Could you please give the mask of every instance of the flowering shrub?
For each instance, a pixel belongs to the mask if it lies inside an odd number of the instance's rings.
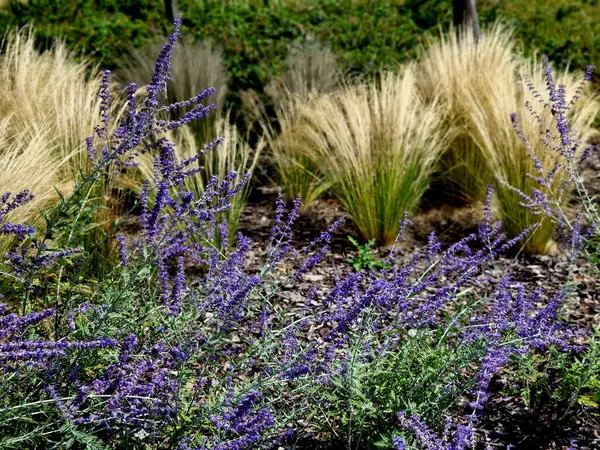
[[[334,434],[352,445],[364,433],[379,433],[383,442],[401,449],[406,441],[418,441],[426,448],[469,448],[475,441],[474,426],[489,397],[489,385],[495,373],[513,357],[538,349],[579,350],[580,330],[570,328],[558,313],[569,289],[548,295],[549,300],[541,310],[537,303],[547,295],[542,290],[530,292],[506,275],[498,282],[492,294],[464,305],[465,288],[485,282],[482,276],[499,255],[519,243],[531,229],[508,241],[490,219],[492,190],[488,188],[485,217],[478,230],[444,249],[434,234],[426,248],[403,265],[395,244],[380,270],[348,274],[324,295],[312,288],[306,297],[320,305],[294,321],[275,300],[278,289],[289,289],[324,257],[340,219],[302,250],[291,247],[291,234],[301,206],[298,199],[288,213],[282,197],[277,202],[277,213],[262,268],[254,274],[245,265],[254,244],[240,234],[230,247],[226,223],[217,220],[248,179],[232,172],[223,179],[212,177],[198,196],[185,189],[185,179],[196,174],[193,163],[220,143],[219,138],[186,160],[176,161],[173,145],[163,134],[207,115],[213,107],[202,104],[213,92],[210,88],[189,100],[169,105],[160,103],[170,72],[170,60],[180,27],[180,19],[158,59],[144,98],[138,101],[135,84],[126,87],[127,109],[111,134],[107,72],[100,93],[103,107],[96,137],[86,141],[93,169],[60,204],[47,223],[77,233],[79,216],[69,213],[104,175],[134,164],[137,154],[154,154],[154,174],[144,184],[139,200],[141,233],[136,237],[116,236],[119,260],[101,277],[83,269],[94,256],[81,247],[52,249],[52,229],[38,237],[30,226],[8,222],[5,215],[33,198],[28,191],[0,198],[0,233],[16,237],[17,244],[6,254],[0,270],[6,303],[0,309],[0,437],[3,448],[43,447],[229,449],[286,445],[331,423]],[[462,423],[448,419],[443,438],[431,430],[454,409],[468,391],[470,414]],[[570,249],[575,253],[581,249],[583,238],[575,225]],[[169,121],[156,116],[159,111],[177,112],[186,111]],[[415,355],[416,338],[423,342],[426,358]],[[411,223],[406,217],[401,222],[396,244]],[[327,330],[322,336],[307,338],[313,329]],[[193,276],[192,268],[201,268],[201,274]],[[216,232],[223,242],[214,246]]]

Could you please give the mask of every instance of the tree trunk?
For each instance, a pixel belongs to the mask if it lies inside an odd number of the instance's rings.
[[[175,0],[164,0],[166,13],[168,20],[172,23],[174,22],[176,17],[178,17],[177,1]]]
[[[463,26],[472,28],[474,38],[476,42],[479,40],[480,34],[479,22],[476,7],[476,0],[453,0],[454,20],[454,24],[457,29]]]

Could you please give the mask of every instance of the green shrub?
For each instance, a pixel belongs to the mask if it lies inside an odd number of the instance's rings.
[[[405,411],[407,415],[419,414],[431,424],[441,426],[448,414],[460,407],[464,397],[473,386],[473,378],[466,376],[484,355],[486,346],[484,342],[475,342],[454,346],[452,335],[456,330],[456,323],[443,324],[436,328],[420,330],[411,329],[402,338],[390,332],[385,341],[373,341],[374,335],[368,332],[370,322],[375,317],[366,317],[367,324],[362,334],[357,333],[351,337],[349,357],[343,366],[331,376],[331,383],[319,386],[321,395],[328,402],[315,413],[315,421],[324,432],[332,432],[350,448],[391,448],[392,435],[400,433],[395,412]],[[456,313],[458,318],[462,316],[471,308],[466,308]]]
[[[77,0],[33,0],[26,2],[15,0],[9,0],[6,9],[0,12],[0,30],[32,23],[35,27],[39,45],[44,48],[49,47],[57,36],[63,38],[70,49],[107,68],[117,67],[120,57],[132,46],[139,47],[151,40],[164,36],[171,26],[164,12],[164,3],[160,0]]]
[[[452,20],[452,2],[448,0],[407,0],[403,1],[341,0],[272,1],[243,0],[223,2],[219,0],[179,0],[178,7],[184,18],[183,33],[196,41],[210,39],[222,45],[228,68],[234,101],[239,102],[238,93],[251,88],[261,92],[271,78],[284,68],[288,44],[312,36],[331,46],[344,72],[369,77],[384,69],[393,69],[401,62],[411,59],[427,35],[449,25]],[[169,28],[162,0],[32,0],[26,3],[16,0],[8,0],[8,5],[0,14],[0,31],[34,22],[41,45],[49,43],[52,37],[63,36],[69,47],[107,68],[117,67],[130,45],[142,47],[164,35]],[[546,54],[562,68],[570,59],[573,66],[579,68],[598,60],[600,45],[600,12],[594,0],[535,0],[524,3],[516,0],[479,0],[478,8],[482,24],[491,23],[497,19],[514,22],[517,37],[531,53],[535,48]]]
[[[547,55],[558,67],[563,68],[569,65],[573,68],[582,70],[589,64],[597,63],[600,58],[600,9],[596,0],[529,0],[525,2],[517,0],[481,0],[477,4],[482,22],[489,22],[497,19],[510,22],[515,26],[516,36],[525,46],[525,50],[530,55],[537,51]]]
[[[177,5],[185,19],[183,32],[196,40],[210,39],[222,45],[232,85],[239,92],[251,88],[261,92],[273,75],[277,75],[284,67],[289,44],[310,35],[329,45],[339,58],[342,70],[356,74],[373,75],[383,68],[394,68],[399,61],[405,61],[414,55],[423,33],[414,21],[412,7],[380,2],[340,0],[310,0],[306,2],[276,2],[239,1],[235,2],[180,0]],[[11,0],[8,9],[0,15],[0,29],[34,22],[41,43],[51,37],[63,36],[70,47],[83,52],[90,58],[108,68],[116,67],[130,45],[140,47],[164,34],[168,27],[162,0],[144,0],[140,2],[110,0],[98,1],[38,0],[24,4]]]

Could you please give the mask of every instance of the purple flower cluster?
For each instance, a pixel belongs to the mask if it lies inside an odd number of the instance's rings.
[[[0,363],[5,370],[18,371],[24,365],[37,370],[44,379],[45,389],[64,418],[76,424],[111,429],[124,425],[155,431],[157,424],[177,419],[179,383],[176,369],[189,357],[178,344],[164,341],[142,346],[135,334],[130,334],[120,343],[113,337],[89,336],[91,330],[106,327],[116,307],[108,305],[100,315],[96,307],[85,301],[80,307],[65,309],[57,291],[58,308],[23,314],[6,314],[7,306],[1,306],[0,329]],[[180,19],[177,19],[174,31],[160,55],[144,101],[138,105],[134,84],[127,87],[127,112],[111,134],[109,108],[111,97],[109,92],[110,72],[104,72],[101,89],[101,125],[96,128],[96,138],[86,139],[87,150],[93,165],[92,171],[76,189],[80,190],[112,167],[133,165],[137,154],[156,151],[154,178],[146,184],[141,196],[143,236],[128,247],[123,236],[117,237],[122,266],[134,273],[143,265],[155,267],[164,305],[172,315],[178,314],[180,301],[188,294],[186,267],[188,261],[201,263],[215,253],[206,251],[204,242],[214,231],[215,217],[229,208],[228,199],[239,191],[248,178],[234,184],[237,174],[232,174],[224,180],[212,179],[200,199],[179,189],[184,178],[198,172],[191,165],[218,144],[220,139],[207,145],[203,152],[185,161],[176,161],[172,144],[159,135],[165,131],[176,128],[206,115],[215,105],[203,106],[200,102],[215,91],[211,88],[184,103],[160,107],[161,95],[170,76],[170,58],[179,35]],[[26,241],[35,234],[31,226],[8,223],[5,219],[10,212],[28,202],[33,197],[27,190],[11,198],[9,192],[0,199],[0,233],[17,237],[17,245],[4,256],[5,272],[25,286],[25,295],[31,302],[23,307],[24,312],[35,305],[30,300],[38,297],[44,274],[66,258],[81,252],[81,248],[50,250],[44,240]],[[86,362],[83,350],[105,350],[92,373],[75,369]],[[181,118],[168,121],[155,119],[156,113],[162,110],[176,111],[183,106],[188,109]],[[240,288],[232,283],[231,308],[236,311],[250,285]],[[81,330],[73,316],[92,312]],[[87,339],[73,340],[59,337],[63,334],[85,335]],[[109,364],[111,351],[120,345],[118,360]],[[66,330],[61,327],[63,313],[67,323]],[[235,270],[235,258],[229,270]],[[75,366],[69,368],[73,357]]]
[[[68,413],[66,418],[79,425],[92,424],[96,427],[110,430],[117,426],[127,426],[154,432],[156,427],[172,421],[176,418],[178,410],[177,392],[180,386],[174,373],[182,362],[189,356],[177,348],[168,348],[165,343],[158,343],[149,348],[140,347],[136,335],[129,335],[122,341],[118,361],[108,366],[101,375],[90,382],[84,382],[71,379],[67,390],[76,390],[76,396],[66,405],[58,395],[58,388],[51,386],[58,409]],[[102,408],[94,408],[94,402],[102,402]]]
[[[462,450],[475,447],[475,435],[474,428],[490,397],[490,385],[500,368],[506,365],[512,356],[524,354],[537,350],[543,350],[552,345],[563,351],[580,351],[583,347],[576,344],[583,335],[581,330],[574,329],[556,316],[565,296],[565,292],[561,291],[542,309],[537,308],[542,292],[538,290],[527,296],[521,284],[511,284],[509,278],[505,277],[498,285],[489,306],[473,317],[469,324],[460,331],[459,341],[463,344],[474,341],[483,341],[486,345],[486,350],[476,377],[471,397],[466,406],[473,412],[465,418],[465,424],[449,422],[442,436],[434,432],[416,415],[407,418],[404,413],[399,413],[398,417],[403,428],[412,433],[426,450]],[[395,444],[397,448],[404,448],[404,440],[400,437],[396,437]]]
[[[528,151],[536,173],[528,174],[529,178],[535,180],[539,187],[532,190],[531,194],[525,193],[502,180],[498,181],[521,197],[523,207],[545,216],[556,223],[560,229],[572,229],[572,225],[562,210],[562,200],[568,192],[568,188],[574,185],[580,198],[585,201],[588,197],[584,190],[582,180],[579,172],[583,164],[591,154],[593,146],[576,139],[567,119],[567,115],[580,98],[594,71],[595,66],[588,66],[582,81],[574,93],[572,98],[568,100],[564,84],[556,84],[553,71],[547,57],[544,57],[546,90],[549,96],[549,103],[544,102],[540,93],[530,80],[526,79],[526,83],[534,98],[546,109],[550,111],[553,124],[546,124],[528,101],[526,105],[527,109],[540,128],[540,140],[545,146],[547,151],[552,154],[554,165],[545,173],[541,161],[532,149],[531,143],[522,131],[516,114],[511,114],[511,120],[517,134],[524,143]],[[555,181],[559,172],[567,173],[567,179],[559,182]]]
[[[28,225],[17,224],[6,222],[6,218],[9,213],[17,208],[22,206],[33,199],[33,194],[26,190],[16,194],[11,200],[11,193],[7,192],[0,197],[0,235],[6,235],[15,236],[20,243],[22,241],[27,237],[33,234],[34,230],[32,226]]]
[[[53,341],[38,339],[25,338],[29,329],[36,326],[53,317],[56,312],[55,308],[31,313],[21,316],[15,313],[7,314],[7,304],[0,304],[0,367],[4,370],[11,372],[18,370],[23,364],[32,367],[45,368],[53,360],[66,357],[69,351],[79,350],[100,349],[115,347],[117,343],[114,339],[102,338],[86,341],[69,341],[65,340]]]
[[[253,389],[234,404],[233,397],[228,397],[225,402],[225,407],[220,414],[211,416],[210,419],[213,425],[219,433],[227,435],[228,437],[218,439],[212,444],[210,448],[221,450],[234,450],[240,448],[247,448],[262,442],[264,433],[269,432],[274,423],[274,419],[271,410],[267,407],[260,407],[261,394],[258,390]]]
[[[465,237],[444,250],[435,235],[430,235],[427,248],[413,255],[406,265],[393,264],[376,272],[352,273],[341,279],[323,300],[323,312],[288,327],[279,358],[283,366],[283,378],[290,381],[310,376],[327,384],[331,377],[346,371],[350,354],[348,348],[350,336],[368,335],[375,337],[364,344],[380,346],[376,354],[389,351],[413,328],[435,328],[444,325],[444,312],[452,310],[462,290],[479,283],[487,268],[505,251],[515,246],[531,230],[525,230],[518,238],[507,240],[501,232],[501,223],[491,223],[491,199],[493,194],[491,186],[488,190],[483,220],[476,233]],[[445,436],[439,437],[426,427],[418,416],[403,420],[405,428],[413,432],[426,448],[439,449],[461,449],[470,447],[474,436],[473,428],[488,399],[491,380],[513,355],[554,346],[564,351],[577,351],[581,349],[573,344],[582,335],[559,319],[559,313],[568,292],[560,291],[540,310],[538,305],[544,297],[543,290],[527,293],[523,285],[513,282],[507,276],[501,280],[492,296],[484,306],[473,311],[468,322],[448,334],[447,338],[456,345],[485,342],[487,350],[482,358],[469,406],[473,412],[467,419],[466,425],[457,424],[449,427]],[[300,329],[315,329],[324,328],[329,330],[323,337],[305,345],[300,345]],[[286,239],[278,239],[278,243],[284,248]],[[280,218],[280,228],[288,231]],[[395,441],[401,449],[401,437]],[[278,212],[284,214],[281,205]]]

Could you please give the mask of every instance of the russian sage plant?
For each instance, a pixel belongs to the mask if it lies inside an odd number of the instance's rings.
[[[166,106],[159,103],[170,72],[170,57],[178,36],[179,21],[158,59],[143,103],[137,104],[135,84],[127,87],[127,110],[114,132],[109,134],[109,73],[105,72],[101,92],[101,122],[95,137],[86,140],[92,170],[76,188],[75,193],[58,207],[57,217],[66,216],[74,199],[102,179],[104,173],[134,164],[135,155],[155,151],[155,175],[145,185],[140,197],[142,236],[131,246],[122,235],[117,238],[121,259],[118,270],[96,284],[88,282],[80,276],[81,267],[89,256],[80,247],[54,251],[50,246],[51,229],[42,237],[35,236],[32,227],[5,222],[6,215],[33,198],[28,191],[2,197],[2,232],[16,237],[18,244],[6,255],[2,271],[10,297],[2,309],[3,319],[1,362],[7,376],[3,376],[2,435],[4,445],[58,444],[66,439],[99,439],[115,443],[115,439],[126,439],[133,443],[175,436],[178,415],[183,409],[179,395],[182,388],[179,366],[190,358],[191,348],[205,342],[199,326],[189,335],[181,328],[175,340],[173,325],[182,322],[182,300],[190,297],[186,284],[185,264],[191,259],[198,264],[207,263],[214,278],[205,286],[206,296],[199,297],[206,308],[222,308],[215,331],[229,329],[236,321],[248,290],[259,281],[256,277],[234,276],[247,248],[242,242],[224,263],[215,249],[203,249],[197,238],[215,233],[215,217],[229,208],[228,199],[244,187],[244,183],[231,184],[237,175],[233,173],[223,180],[212,178],[200,198],[183,191],[172,194],[172,188],[197,172],[190,165],[220,141],[212,142],[200,153],[176,164],[172,144],[159,135],[207,115],[214,106],[206,107],[199,103],[214,92],[209,88],[190,100]],[[155,119],[159,111],[176,111],[186,107],[186,112],[174,120]],[[165,424],[174,424],[164,435],[152,431]],[[149,194],[152,189],[154,201],[149,204]],[[28,421],[28,416],[38,417],[42,420]],[[252,424],[254,431],[263,425]]]

